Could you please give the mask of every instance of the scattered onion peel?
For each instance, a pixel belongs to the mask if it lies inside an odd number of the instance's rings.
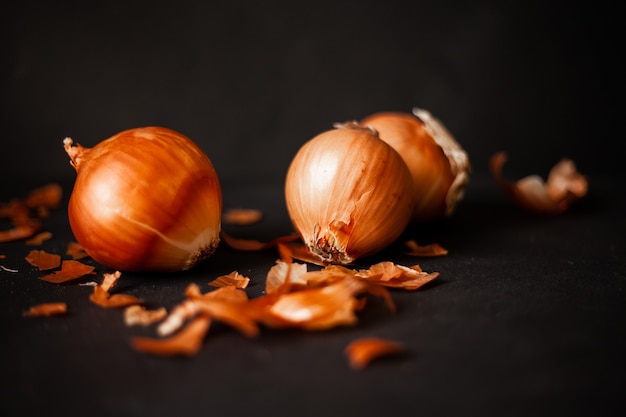
[[[369,337],[367,338],[361,338],[353,341],[345,348],[345,352],[348,357],[350,365],[353,369],[360,370],[368,366],[371,361],[380,357],[405,353],[406,349],[404,344],[400,342],[379,338]]]
[[[491,157],[489,167],[496,182],[515,204],[525,210],[536,214],[549,215],[554,215],[562,213],[568,209],[570,205],[585,196],[588,190],[588,182],[585,176],[577,172],[574,162],[567,158],[561,159],[550,171],[546,182],[537,175],[530,175],[513,182],[506,180],[502,173],[502,168],[507,159],[507,154],[503,152],[498,152]]]

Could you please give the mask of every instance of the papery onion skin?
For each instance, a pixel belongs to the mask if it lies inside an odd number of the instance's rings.
[[[388,143],[400,154],[407,165],[413,178],[416,203],[412,218],[414,222],[423,223],[437,220],[451,215],[462,198],[469,179],[470,163],[466,153],[439,120],[431,116],[429,112],[415,108],[413,114],[391,111],[374,113],[361,120],[360,124],[371,127],[378,131],[380,138]]]
[[[348,264],[361,257],[375,253],[393,243],[405,229],[410,219],[414,204],[411,194],[412,181],[408,169],[396,151],[378,137],[374,130],[351,124],[338,127],[315,136],[301,147],[292,160],[286,176],[285,195],[289,215],[296,230],[311,253],[316,254],[324,263]]]
[[[125,130],[101,142],[92,148],[75,145],[69,137],[64,140],[65,148],[78,175],[68,205],[69,222],[75,239],[95,261],[113,269],[123,271],[176,271],[189,269],[213,253],[218,245],[221,225],[222,193],[217,173],[207,155],[191,139],[180,133],[164,127],[153,126]]]

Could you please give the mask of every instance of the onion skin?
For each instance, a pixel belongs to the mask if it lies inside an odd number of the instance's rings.
[[[73,146],[70,138],[64,139],[65,148],[78,175],[69,202],[68,213],[71,229],[77,241],[94,260],[108,267],[122,271],[176,271],[189,269],[213,253],[218,244],[221,225],[222,193],[217,175],[208,157],[192,140],[175,131],[161,127],[147,127],[125,130],[101,142],[91,149],[79,145]]]
[[[296,230],[311,253],[318,256],[323,263],[348,264],[359,258],[378,252],[395,241],[405,229],[413,211],[414,201],[411,197],[412,180],[408,169],[396,151],[378,137],[375,131],[353,124],[341,126],[317,135],[302,146],[293,159],[286,175],[285,196],[289,215]]]
[[[401,156],[410,170],[413,180],[416,203],[412,221],[422,223],[437,220],[451,215],[462,197],[469,178],[470,167],[467,155],[441,123],[424,110],[414,108],[414,114],[398,112],[381,112],[370,115],[361,120],[360,124],[371,127],[378,131],[380,138],[391,145]]]

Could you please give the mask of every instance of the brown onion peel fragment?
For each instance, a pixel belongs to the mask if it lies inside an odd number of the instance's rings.
[[[125,308],[124,313],[124,321],[127,326],[135,326],[139,325],[145,327],[162,320],[167,316],[167,310],[163,307],[153,310],[149,310],[142,306],[137,304],[133,304]]]
[[[41,207],[49,209],[56,208],[60,203],[63,195],[62,188],[59,184],[51,183],[35,189],[30,192],[25,201],[27,206],[31,208],[37,208]]]
[[[49,215],[49,210],[55,208],[59,205],[62,195],[62,189],[58,184],[52,183],[33,190],[32,190],[26,198],[17,198],[8,203],[4,203],[0,204],[0,218],[9,218],[15,227],[0,231],[0,242],[7,242],[30,238],[41,229],[41,219],[45,218]],[[41,237],[45,238],[46,234]]]
[[[230,235],[222,230],[220,233],[221,240],[228,246],[234,249],[244,251],[258,251],[276,248],[278,244],[293,241],[299,238],[296,234],[279,237],[267,242],[262,242],[254,239],[236,238]]]
[[[85,258],[89,256],[85,251],[84,249],[79,243],[75,242],[69,242],[67,246],[66,254],[70,256],[75,260],[79,260]]]
[[[247,277],[240,274],[236,271],[234,271],[229,274],[221,276],[210,282],[209,285],[216,287],[222,287],[233,286],[242,289],[247,287],[251,279]]]
[[[136,337],[131,340],[131,344],[134,349],[141,352],[165,356],[193,356],[197,354],[202,346],[203,342],[211,324],[211,320],[209,316],[201,314],[194,318],[188,323],[177,333],[167,338],[159,339],[143,337]]]
[[[135,304],[139,304],[143,301],[135,296],[124,294],[111,294],[110,291],[117,283],[121,276],[121,271],[116,271],[112,273],[104,273],[104,278],[102,284],[94,286],[93,292],[90,296],[90,300],[95,304],[105,308],[113,308],[126,307]]]
[[[585,196],[588,190],[588,179],[577,171],[574,162],[567,158],[561,159],[550,171],[546,182],[537,175],[530,175],[513,182],[508,181],[502,174],[502,169],[507,159],[507,152],[498,152],[491,157],[489,167],[496,182],[515,204],[525,210],[536,214],[553,215],[562,213],[568,209],[570,205]]]
[[[256,337],[260,332],[254,318],[250,313],[247,294],[234,286],[227,286],[202,294],[196,284],[190,284],[185,292],[188,299],[177,305],[160,325],[157,330],[160,335],[165,336],[170,334],[177,330],[188,320],[198,314],[203,314],[213,319],[229,325],[248,337]]]
[[[397,355],[402,354],[406,352],[406,348],[403,343],[382,338],[369,337],[357,339],[353,341],[345,348],[345,352],[348,357],[351,368],[358,370],[365,368],[373,360],[384,356]]]
[[[28,224],[26,225],[20,225],[10,229],[0,231],[0,242],[9,242],[23,239],[28,238],[34,235],[42,227],[38,224]]]
[[[225,224],[236,225],[248,225],[253,224],[259,222],[263,218],[263,214],[260,210],[247,208],[233,208],[225,211],[223,217],[223,221]]]
[[[61,315],[67,313],[67,304],[63,302],[52,302],[50,303],[44,303],[33,306],[23,313],[23,317],[45,317],[55,315]]]
[[[46,252],[42,250],[31,250],[25,259],[28,263],[38,268],[40,271],[54,269],[61,265],[61,255],[51,254]]]
[[[40,245],[44,242],[52,238],[52,233],[47,231],[45,231],[37,234],[26,240],[26,245],[32,246],[36,246]]]
[[[286,327],[296,327],[307,330],[323,330],[339,326],[348,326],[353,325],[358,321],[354,312],[358,304],[355,295],[361,292],[364,285],[355,279],[346,279],[323,287],[307,289],[281,295],[270,307],[269,312],[274,318],[279,319],[286,323]]]
[[[405,242],[405,246],[409,249],[404,253],[412,256],[424,257],[428,257],[443,256],[448,254],[448,251],[438,243],[432,243],[424,245],[420,245],[414,240],[410,240]]]
[[[78,279],[86,275],[95,274],[93,266],[90,266],[74,260],[63,260],[61,266],[61,270],[50,273],[40,278],[41,280],[52,283],[59,284]]]

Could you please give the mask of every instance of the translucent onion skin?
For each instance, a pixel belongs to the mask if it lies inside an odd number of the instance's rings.
[[[285,195],[288,212],[294,227],[311,253],[317,255],[323,263],[348,264],[361,257],[369,255],[381,250],[395,241],[408,225],[414,205],[411,195],[412,180],[408,169],[397,152],[378,137],[375,131],[353,124],[345,124],[317,135],[302,146],[292,160],[286,176]]]
[[[161,127],[143,127],[123,131],[89,149],[75,144],[67,137],[63,143],[77,174],[68,209],[69,222],[75,238],[92,258],[103,265],[121,271],[177,271],[189,269],[213,253],[218,245],[221,225],[222,193],[217,174],[209,158],[191,139],[173,130]]]
[[[413,178],[416,203],[412,221],[420,223],[434,221],[451,215],[462,198],[469,179],[471,169],[467,154],[440,121],[424,110],[415,108],[413,114],[398,112],[381,112],[370,115],[361,120],[360,124],[371,127],[378,131],[380,138],[390,144],[402,157],[409,169]]]

